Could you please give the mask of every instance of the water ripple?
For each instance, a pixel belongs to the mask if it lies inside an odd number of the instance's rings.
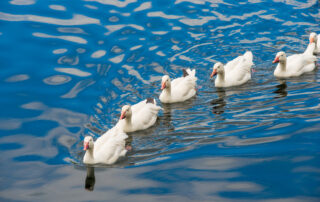
[[[43,80],[46,84],[53,85],[59,85],[64,84],[70,81],[71,81],[71,77],[70,76],[60,75],[53,75],[55,76],[48,77]]]
[[[44,38],[53,38],[60,39],[68,41],[77,43],[82,44],[87,44],[87,40],[84,39],[80,37],[76,36],[56,36],[43,33],[33,33],[33,36]]]
[[[116,0],[84,0],[90,2],[94,1],[102,4],[115,6],[121,8],[125,7],[129,4],[136,2],[138,0],[126,0],[122,1]]]
[[[27,15],[29,14],[23,15],[17,15],[1,12],[0,13],[0,20],[11,21],[28,21],[35,22],[52,24],[57,25],[61,25],[70,26],[79,25],[96,24],[100,24],[100,20],[88,17],[83,15],[75,14],[72,19],[60,19],[48,17],[32,15]]]
[[[4,164],[1,164],[2,177],[6,185],[1,187],[1,200],[48,200],[53,193],[64,193],[57,200],[103,200],[107,189],[108,200],[124,199],[141,201],[147,198],[181,201],[192,200],[198,201],[263,200],[312,200],[319,197],[318,184],[319,140],[318,135],[320,124],[320,83],[318,70],[297,78],[283,79],[274,79],[272,61],[276,52],[283,50],[289,55],[303,52],[309,43],[308,38],[310,31],[320,33],[318,1],[284,0],[263,1],[259,0],[240,1],[212,0],[141,1],[133,0],[93,0],[53,2],[26,0],[11,0],[1,4],[0,20],[2,27],[0,31],[1,57],[1,82],[0,148]],[[126,143],[133,149],[111,167],[98,165],[95,193],[83,192],[85,170],[82,160],[83,155],[82,142],[84,136],[91,135],[96,138],[117,123],[122,105],[135,103],[147,97],[154,97],[162,108],[156,125],[144,131],[130,133]],[[215,88],[210,75],[215,61],[227,62],[250,49],[254,56],[255,70],[250,81],[246,85],[224,89]],[[173,78],[180,77],[184,68],[196,68],[198,80],[198,94],[187,102],[168,105],[158,102],[161,84],[161,77],[166,74]],[[95,170],[88,168],[88,174]],[[95,184],[89,184],[92,190]]]
[[[11,0],[10,3],[10,4],[17,5],[30,5],[35,4],[35,0]]]
[[[91,73],[83,71],[79,69],[75,68],[64,68],[59,67],[55,68],[56,71],[65,73],[81,77],[87,77],[91,75]]]
[[[136,12],[137,12],[149,9],[152,7],[152,3],[150,2],[145,2],[143,3],[138,7],[133,10]]]
[[[49,7],[54,10],[61,11],[66,11],[67,10],[64,6],[60,5],[50,5]]]

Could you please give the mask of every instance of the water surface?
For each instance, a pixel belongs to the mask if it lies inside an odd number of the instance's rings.
[[[273,76],[274,65],[272,61],[278,51],[283,50],[289,55],[303,52],[307,46],[310,31],[320,33],[320,6],[317,0],[274,1],[180,0],[173,1],[155,0],[146,1],[124,0],[41,1],[37,0],[9,0],[0,2],[0,66],[1,70],[0,127],[1,172],[0,199],[4,201],[86,201],[90,200],[129,201],[161,201],[170,199],[176,201],[273,201],[277,200],[298,201],[318,201],[320,196],[320,141],[319,137],[320,121],[320,83],[318,70],[296,78],[280,80]],[[160,93],[160,81],[163,74],[169,74],[172,78],[182,76],[182,68],[196,68],[198,80],[198,92],[196,97],[183,103],[162,105],[163,109],[155,126],[142,132],[130,133],[126,143],[134,148],[114,165],[89,168],[82,164],[82,139],[89,134],[97,138],[117,122],[122,105],[135,103],[147,97],[158,97]],[[214,88],[214,81],[209,78],[214,63],[218,61],[225,63],[247,50],[251,50],[254,55],[255,71],[250,82],[242,86],[223,89]]]

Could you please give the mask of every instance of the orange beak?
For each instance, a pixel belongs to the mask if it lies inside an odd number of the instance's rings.
[[[312,36],[310,39],[310,43],[313,43],[314,42],[314,38]]]
[[[86,151],[89,147],[89,142],[84,142],[84,146],[83,150]]]
[[[217,74],[217,70],[215,69],[214,69],[211,74],[210,77],[211,78]]]
[[[278,63],[279,61],[279,57],[276,57],[272,63]]]
[[[124,111],[121,113],[120,120],[127,118],[126,117],[126,111]]]
[[[166,88],[166,83],[164,82],[162,82],[161,86],[161,90],[164,90],[162,89]]]

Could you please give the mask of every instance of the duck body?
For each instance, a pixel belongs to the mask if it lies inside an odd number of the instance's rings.
[[[320,54],[320,34],[318,34],[317,37],[316,49],[315,54]]]
[[[121,156],[125,156],[125,155],[127,151],[125,147],[125,140],[128,136],[121,130],[118,130],[120,129],[113,127],[115,128],[113,128],[109,130],[101,136],[94,142],[92,137],[90,136],[86,136],[84,140],[84,149],[86,152],[83,158],[83,163],[88,164],[112,164],[116,162]]]
[[[171,103],[182,102],[187,100],[196,95],[196,84],[197,78],[195,75],[196,72],[195,69],[191,70],[192,69],[185,69],[187,70],[183,70],[184,74],[183,77],[180,77],[175,79],[171,81],[168,75],[163,76],[162,79],[161,89],[162,91],[159,97],[160,101],[163,103]]]
[[[157,119],[159,110],[162,108],[158,106],[157,107],[155,99],[151,98],[147,99],[142,101],[132,106],[128,105],[123,106],[120,118],[116,126],[117,127],[121,129],[125,132],[132,132],[146,129],[154,125]]]
[[[253,64],[252,59],[253,61],[253,56],[251,51],[247,51],[244,55],[239,56],[231,61],[224,65],[223,64],[219,62],[214,65],[213,70],[211,77],[217,75],[216,79],[215,80],[215,86],[218,87],[228,87],[241,85],[245,83],[251,79],[251,68]]]
[[[315,47],[315,43],[311,43],[305,52],[301,54],[295,54],[288,57],[286,57],[285,53],[281,51],[277,53],[276,57],[273,63],[279,63],[276,68],[274,72],[274,76],[281,78],[283,78],[294,77],[299,76],[307,72],[313,71],[316,67],[316,58],[313,54],[313,51]]]

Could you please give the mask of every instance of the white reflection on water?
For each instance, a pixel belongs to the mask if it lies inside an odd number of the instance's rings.
[[[20,119],[0,119],[0,130],[12,130],[19,129],[21,127],[22,123]]]
[[[105,26],[106,30],[107,28],[109,32],[105,33],[105,35],[109,35],[114,32],[122,29],[126,27],[130,27],[141,31],[145,30],[144,27],[138,25],[132,24],[119,24],[115,25],[109,25]]]
[[[49,5],[49,9],[50,8],[53,10],[62,11],[66,11],[67,10],[65,6],[59,5]]]
[[[46,34],[45,33],[41,33],[35,32],[37,33],[33,33],[33,36],[44,38],[51,38],[60,39],[68,41],[77,43],[82,44],[87,44],[87,40],[84,39],[78,36],[71,36],[63,35],[59,36]]]
[[[122,62],[122,61],[124,58],[125,54],[121,54],[119,55],[109,59],[109,61],[110,61],[117,64]]]
[[[10,77],[5,80],[7,82],[19,82],[24,81],[30,79],[30,76],[26,74],[17,74],[19,75],[14,75]]]
[[[67,52],[69,50],[65,48],[59,48],[61,49],[57,49],[53,50],[53,54],[62,54]]]
[[[117,0],[86,0],[84,1],[92,2],[92,1],[101,3],[102,4],[110,5],[115,6],[122,8],[127,6],[127,5],[135,2],[138,0],[123,0],[125,1]]]
[[[149,9],[151,8],[152,4],[151,2],[145,2],[143,3],[138,7],[134,9],[134,12],[137,12]]]
[[[72,78],[70,76],[62,75],[55,75],[53,76],[48,77],[44,79],[43,78],[44,83],[51,85],[61,85],[69,82],[69,80],[70,82]]]
[[[161,17],[167,19],[180,19],[184,17],[182,16],[172,15],[168,15],[164,13],[161,11],[155,11],[147,13],[147,16],[150,17]]]
[[[90,78],[83,80],[82,80],[75,84],[75,85],[70,91],[60,97],[65,98],[71,99],[69,98],[75,98],[78,94],[79,93],[88,87],[92,85],[97,81],[93,80],[95,79]]]
[[[139,72],[135,70],[133,66],[125,65],[121,66],[127,70],[129,75],[135,76],[138,80],[142,81],[144,84],[149,84],[149,82],[143,79]]]
[[[32,118],[28,118],[24,119],[25,121],[42,120],[48,120],[53,121],[59,123],[59,125],[67,127],[77,127],[82,124],[87,123],[88,119],[87,115],[82,113],[76,112],[62,108],[52,108],[40,102],[32,102],[21,105],[21,108],[26,109],[39,111],[43,112],[38,116]]]
[[[46,17],[33,15],[15,15],[2,12],[0,12],[0,20],[11,21],[28,21],[44,23],[59,25],[64,25],[68,26],[75,25],[97,24],[100,24],[100,20],[93,18],[88,17],[83,15],[75,14],[72,19],[59,19],[50,17]]]
[[[15,5],[31,5],[35,3],[35,0],[12,0],[8,3]]]
[[[57,193],[59,193],[59,198],[68,201],[104,200],[113,201],[121,198],[121,201],[142,201],[171,199],[175,201],[233,201],[230,196],[222,193],[230,193],[263,194],[265,190],[264,186],[253,181],[242,180],[241,177],[248,174],[243,172],[246,169],[240,169],[260,163],[275,160],[273,159],[256,158],[210,157],[182,160],[164,164],[148,166],[125,168],[126,169],[116,168],[88,168],[68,166],[57,166],[49,165],[39,162],[21,162],[17,163],[16,171],[12,177],[21,179],[14,186],[10,185],[11,189],[4,190],[0,192],[2,197],[20,199],[33,201],[39,199],[43,200],[55,198]],[[315,198],[309,198],[288,196],[279,198],[268,198],[269,201],[283,200],[292,201],[311,200]],[[298,166],[297,172],[314,172],[314,169],[300,169]],[[246,201],[250,201],[250,194],[248,198],[244,195],[242,199]],[[34,166],[37,166],[37,172],[33,172]],[[167,188],[172,191],[166,193]],[[3,175],[8,173],[5,169]],[[31,175],[25,175],[28,173],[34,173]],[[38,180],[40,179],[46,179],[46,181]],[[164,193],[159,194],[163,189]],[[5,175],[6,179],[10,175]]]
[[[91,73],[90,72],[86,72],[82,70],[75,68],[67,68],[57,67],[53,69],[55,69],[55,71],[56,71],[69,74],[76,76],[82,77],[86,77],[91,76]]]
[[[99,58],[103,57],[106,53],[106,51],[104,50],[98,50],[93,53],[91,55],[92,58]]]
[[[98,200],[162,200],[185,201],[191,200],[230,201],[229,193],[250,199],[261,194],[267,194],[271,200],[305,200],[285,191],[280,191],[262,182],[266,180],[277,181],[277,172],[271,172],[286,163],[286,157],[277,162],[279,156],[287,152],[295,158],[288,162],[286,173],[295,172],[294,177],[302,181],[284,182],[284,188],[295,186],[300,195],[316,194],[311,187],[304,188],[304,182],[311,184],[318,181],[309,180],[320,172],[314,164],[317,153],[310,151],[317,137],[305,133],[317,134],[319,126],[319,102],[317,72],[311,77],[301,77],[277,83],[272,74],[270,55],[278,49],[289,49],[293,52],[301,51],[307,40],[307,31],[318,31],[317,1],[300,2],[279,0],[278,5],[291,4],[296,9],[309,5],[314,7],[301,12],[292,12],[291,6],[275,9],[262,10],[269,2],[254,0],[249,1],[263,6],[234,1],[232,6],[220,0],[177,0],[169,6],[165,5],[168,1],[142,2],[135,0],[87,0],[88,5],[77,5],[74,11],[68,5],[52,5],[37,1],[36,10],[23,10],[26,6],[10,6],[18,9],[9,13],[0,12],[0,18],[6,25],[21,26],[25,29],[22,36],[32,36],[31,45],[24,44],[34,56],[33,48],[40,44],[54,63],[48,65],[57,69],[42,69],[33,76],[34,69],[10,73],[5,81],[9,91],[14,86],[28,84],[38,80],[50,85],[56,85],[74,81],[62,86],[43,85],[37,88],[22,91],[29,103],[22,105],[22,111],[14,112],[12,116],[0,121],[0,129],[9,134],[1,139],[3,163],[1,167],[3,184],[0,197],[34,201],[56,200],[57,194],[65,201]],[[116,123],[121,103],[132,103],[145,96],[158,96],[161,76],[165,73],[176,76],[182,67],[196,67],[200,85],[204,86],[197,97],[189,103],[166,107],[156,126],[144,132],[131,134],[129,140],[134,149],[127,157],[110,167],[96,169],[96,179],[93,194],[84,190],[85,167],[71,167],[70,163],[81,164],[81,137],[87,133],[101,134],[111,123],[105,120],[111,119]],[[210,82],[207,74],[216,58],[233,58],[239,50],[253,48],[256,53],[258,73],[253,76],[253,81],[243,87],[218,91]],[[65,94],[54,99],[29,102],[45,91],[54,95],[57,88]],[[1,31],[3,41],[15,41],[20,36],[17,31],[9,37],[10,29]],[[85,99],[77,100],[80,91],[98,101],[92,104]],[[12,0],[11,4],[32,4],[33,0]],[[79,114],[68,110],[76,102],[80,111],[87,111]],[[280,30],[264,25],[268,23],[275,25],[284,23]],[[39,16],[39,12],[57,15],[52,17]],[[254,173],[249,169],[252,165],[258,166]],[[295,152],[303,152],[304,157],[297,157]],[[111,54],[103,61],[107,49]],[[49,107],[53,105],[65,105],[60,108]],[[264,162],[270,162],[271,166],[264,167]],[[68,52],[68,56],[55,55]],[[236,7],[238,12],[229,11]],[[74,56],[76,52],[85,54]],[[70,165],[55,166],[62,163]],[[86,13],[95,18],[87,17]],[[11,173],[13,167],[17,169]]]

